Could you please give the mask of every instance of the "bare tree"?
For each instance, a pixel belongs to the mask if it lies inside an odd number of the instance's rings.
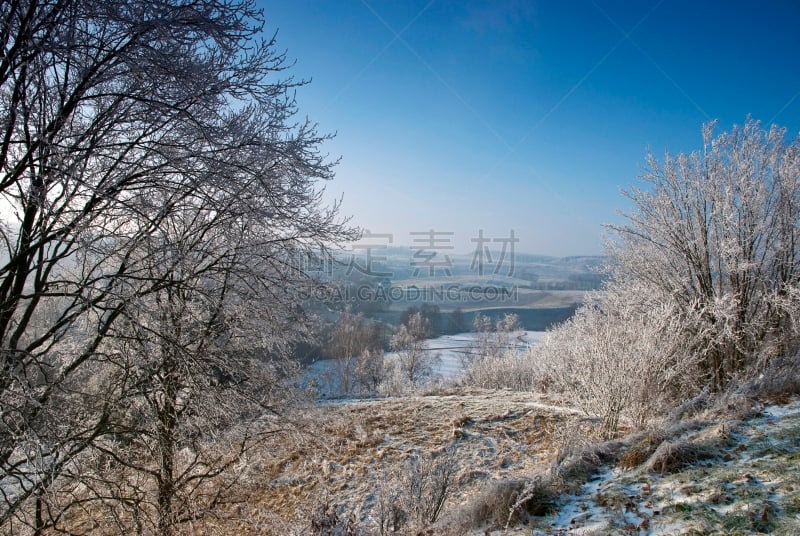
[[[443,450],[436,455],[429,454],[410,458],[403,483],[404,499],[408,511],[421,527],[434,523],[440,515],[448,498],[454,493],[456,486],[455,478],[459,468],[455,446]]]
[[[354,315],[346,310],[338,319],[331,332],[328,342],[327,352],[330,357],[336,360],[337,373],[340,391],[344,394],[350,393],[355,386],[354,384],[360,377],[366,379],[366,376],[357,374],[357,369],[361,367],[361,372],[367,373],[367,365],[366,358],[377,355],[382,349],[379,324],[367,322],[361,313]]]
[[[522,331],[518,316],[512,313],[508,313],[493,323],[491,318],[485,315],[476,315],[473,321],[472,330],[475,335],[472,357],[480,359],[498,359],[513,350]]]
[[[377,392],[386,375],[384,351],[381,347],[377,349],[365,349],[361,354],[358,359],[355,370],[355,378],[360,385],[362,390],[368,393],[373,393]]]
[[[648,285],[653,303],[674,304],[686,317],[682,332],[698,343],[687,351],[701,353],[700,370],[714,389],[722,389],[734,375],[766,365],[773,356],[797,350],[796,337],[791,321],[798,302],[793,298],[800,274],[800,228],[800,137],[787,144],[785,130],[774,126],[764,131],[757,121],[749,120],[742,126],[714,138],[714,123],[703,127],[704,152],[674,156],[667,154],[663,164],[649,155],[649,168],[643,178],[647,187],[626,192],[635,207],[626,225],[612,227],[619,241],[610,249],[616,265],[616,280],[632,279]]]
[[[514,376],[513,367],[508,366],[512,359],[516,359],[520,352],[517,347],[522,331],[517,314],[510,313],[505,315],[493,323],[489,316],[477,314],[473,320],[473,327],[474,339],[468,352],[461,355],[461,362],[465,372],[462,381],[466,384],[489,388],[500,386],[511,388],[517,388],[520,384]],[[506,377],[508,372],[512,372],[511,376]]]
[[[415,314],[419,313],[427,323],[428,327],[428,337],[438,336],[442,317],[439,305],[427,303],[423,303],[418,307],[412,305],[403,310],[400,316],[399,323],[409,326],[411,319]]]
[[[376,491],[375,518],[378,523],[379,534],[384,535],[395,533],[410,534],[419,533],[437,521],[444,509],[447,502],[458,490],[457,476],[459,469],[456,446],[451,446],[436,453],[419,453],[410,455],[404,467],[394,473],[384,472],[381,484]]]
[[[40,3],[26,0],[0,3],[0,115],[3,125],[0,138],[0,264],[0,525],[21,524],[35,529],[60,528],[109,505],[121,528],[170,533],[176,524],[215,506],[222,496],[205,485],[231,467],[245,449],[258,409],[274,407],[280,371],[276,358],[285,341],[303,329],[295,291],[310,282],[294,260],[352,235],[337,216],[337,207],[325,208],[317,182],[332,177],[331,165],[317,150],[324,140],[310,123],[292,123],[296,109],[291,90],[300,83],[282,75],[286,60],[273,41],[259,41],[262,17],[251,1],[72,1]],[[225,436],[233,448],[220,450],[214,441]]]

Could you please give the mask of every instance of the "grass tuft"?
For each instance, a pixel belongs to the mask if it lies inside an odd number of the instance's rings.
[[[555,511],[558,492],[548,477],[540,476],[532,479],[522,479],[495,481],[488,486],[459,512],[460,523],[463,530],[486,527],[493,528],[502,528],[516,523],[528,516],[542,516],[547,515]]]
[[[633,444],[624,450],[619,461],[619,466],[624,469],[633,469],[640,466],[646,462],[663,442],[667,439],[667,435],[665,431],[661,429],[654,429],[640,435],[640,439],[634,440]]]
[[[673,473],[695,464],[700,461],[710,459],[715,456],[714,451],[709,445],[697,443],[683,439],[672,441],[665,441],[660,444],[647,461],[645,465],[645,470],[662,474]]]

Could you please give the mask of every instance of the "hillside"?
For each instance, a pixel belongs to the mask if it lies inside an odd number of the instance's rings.
[[[455,467],[449,496],[438,519],[425,534],[639,534],[798,534],[800,525],[800,400],[781,405],[767,405],[742,397],[714,405],[685,420],[666,423],[661,427],[602,442],[593,435],[595,423],[572,408],[561,407],[553,400],[520,392],[472,390],[435,392],[409,397],[322,405],[305,409],[295,422],[298,427],[262,445],[252,469],[253,483],[237,530],[252,533],[252,521],[258,518],[260,530],[278,534],[304,534],[313,519],[350,520],[351,534],[378,534],[382,498],[397,497],[409,474],[422,464],[451,459]],[[518,505],[509,524],[509,506]]]

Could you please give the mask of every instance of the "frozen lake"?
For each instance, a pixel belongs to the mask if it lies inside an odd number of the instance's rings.
[[[463,370],[463,358],[473,351],[477,334],[470,332],[451,335],[446,335],[425,341],[426,345],[426,351],[438,357],[433,373],[434,380],[445,381],[456,378]],[[307,367],[303,380],[303,385],[307,385],[314,379],[324,396],[341,396],[339,364],[335,359],[328,360],[320,360]],[[541,331],[521,331],[517,337],[513,339],[511,347],[524,351],[527,347],[538,343],[546,333]],[[389,352],[384,355],[387,360],[396,359],[396,352]]]
[[[434,370],[434,374],[443,379],[450,379],[455,377],[463,371],[462,359],[474,350],[476,334],[469,332],[453,335],[446,335],[426,341],[427,351],[439,356],[439,361]],[[513,341],[513,348],[523,351],[529,346],[539,342],[546,332],[536,331],[524,331]],[[391,352],[386,354],[387,358],[391,358],[397,353]]]

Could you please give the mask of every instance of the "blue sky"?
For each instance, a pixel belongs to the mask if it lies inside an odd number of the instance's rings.
[[[340,161],[336,180],[328,185],[329,198],[343,197],[342,212],[353,216],[352,222],[375,233],[392,233],[394,245],[412,244],[412,231],[450,232],[455,251],[469,253],[480,229],[486,237],[508,237],[511,228],[520,240],[517,250],[550,255],[602,254],[602,224],[621,221],[616,211],[628,208],[619,190],[636,184],[648,147],[657,155],[700,149],[702,123],[719,118],[721,130],[751,117],[787,127],[789,137],[797,136],[800,126],[800,2],[550,0],[546,1],[500,1],[258,0],[265,11],[267,32],[278,31],[278,45],[296,62],[289,73],[313,82],[296,93],[301,113],[319,123],[320,131],[337,133],[324,149]]]

